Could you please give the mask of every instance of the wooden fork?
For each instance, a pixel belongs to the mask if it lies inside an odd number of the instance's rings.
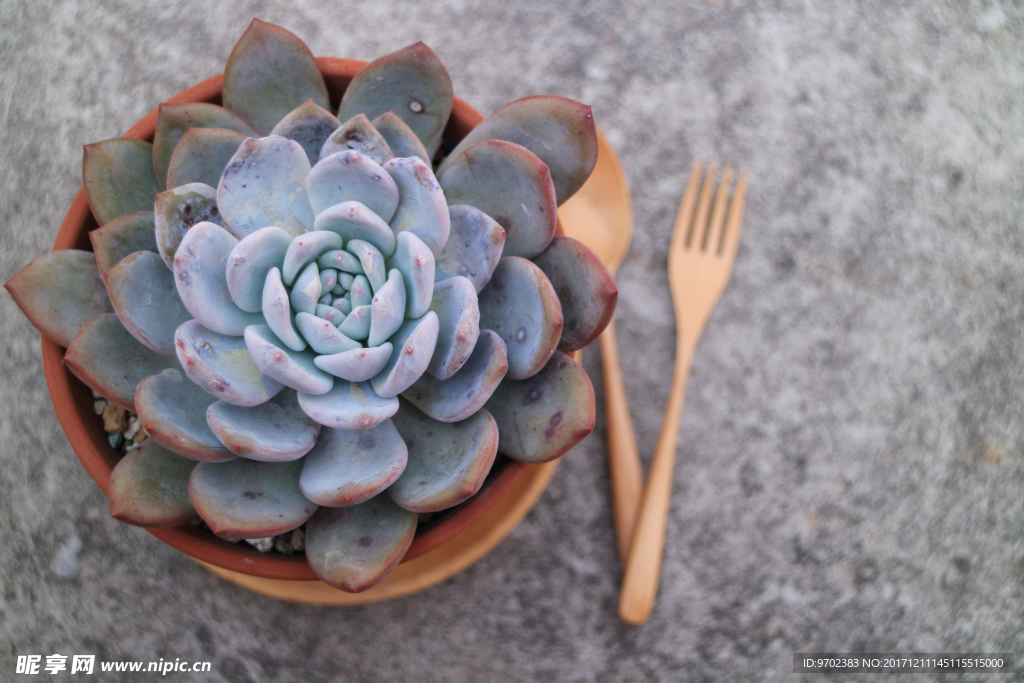
[[[619,606],[620,618],[631,624],[641,624],[647,620],[652,610],[659,582],[681,412],[692,358],[700,336],[711,312],[719,299],[731,275],[739,241],[745,200],[746,172],[741,172],[726,214],[726,205],[733,172],[731,167],[726,167],[712,208],[711,202],[717,165],[712,161],[709,165],[697,204],[696,200],[703,169],[702,162],[696,162],[682,200],[669,246],[668,273],[677,327],[676,359],[671,388],[656,449],[641,502],[624,576]]]

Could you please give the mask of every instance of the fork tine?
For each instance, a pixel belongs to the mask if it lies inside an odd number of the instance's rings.
[[[720,250],[721,254],[734,259],[738,247],[741,231],[744,211],[747,175],[746,171],[741,171],[738,178],[729,209]]]
[[[705,239],[708,213],[710,205],[712,188],[717,174],[717,164],[713,159],[708,165],[708,169],[703,183],[701,195],[698,206],[696,215],[690,230],[687,236],[686,247],[688,250],[694,243],[694,239],[700,239],[702,244]]]
[[[682,249],[682,245],[688,236],[691,229],[695,201],[700,179],[702,175],[703,166],[701,161],[697,161],[693,168],[680,204],[670,242],[670,254]]]
[[[707,231],[700,251],[707,251],[709,244],[714,246],[714,254],[718,253],[720,249],[722,229],[724,223],[726,203],[731,183],[733,169],[730,164],[724,170],[716,197]]]

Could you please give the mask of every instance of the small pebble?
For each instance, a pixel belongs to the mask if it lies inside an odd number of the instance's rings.
[[[94,411],[96,415],[103,415],[105,409],[108,404],[106,400],[100,399],[94,401]]]
[[[127,411],[113,404],[108,403],[102,414],[104,425],[104,430],[109,433],[114,433],[123,432],[126,428],[128,424],[127,415]]]
[[[136,444],[139,444],[147,438],[148,434],[143,426],[140,425],[139,429],[133,438],[133,442]]]
[[[108,439],[111,447],[116,449],[121,445],[123,441],[123,437],[121,433],[109,434]]]
[[[301,527],[292,531],[290,543],[292,547],[295,551],[302,551],[304,548],[304,531]]]
[[[291,544],[286,535],[282,535],[274,538],[274,549],[278,554],[290,555],[294,552]]]
[[[128,421],[127,427],[124,431],[124,435],[127,440],[132,440],[141,428],[141,423],[137,416],[132,416]]]
[[[259,552],[264,553],[269,552],[274,546],[274,538],[262,538],[260,539],[245,539],[247,543],[256,548]]]

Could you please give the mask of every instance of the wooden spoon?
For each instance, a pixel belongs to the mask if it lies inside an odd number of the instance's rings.
[[[587,245],[606,265],[613,275],[629,250],[632,231],[631,201],[627,180],[616,154],[602,133],[598,130],[598,159],[592,174],[583,186],[557,211],[565,234]],[[642,477],[639,456],[628,407],[619,359],[613,318],[599,338],[605,388],[610,476],[614,518],[620,557],[624,565],[629,554],[642,488]]]

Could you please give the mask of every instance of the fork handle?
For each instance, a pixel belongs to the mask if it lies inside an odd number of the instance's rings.
[[[599,338],[605,392],[609,470],[614,522],[621,563],[625,565],[630,549],[643,486],[640,459],[628,406],[618,352],[614,320],[611,320]]]
[[[659,583],[667,521],[673,484],[673,473],[681,415],[694,347],[688,344],[677,348],[672,384],[657,444],[644,490],[623,580],[619,606],[620,617],[626,622],[635,625],[643,624],[651,614]]]

